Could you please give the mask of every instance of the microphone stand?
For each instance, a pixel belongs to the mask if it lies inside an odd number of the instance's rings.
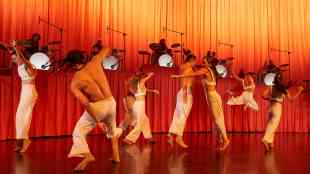
[[[178,31],[174,30],[164,27],[164,31],[169,32],[175,33],[180,35],[181,49],[181,63],[185,62],[184,61],[183,54],[183,36],[185,33]]]
[[[48,25],[49,26],[53,27],[60,32],[60,39],[61,43],[60,48],[60,58],[62,58],[63,48],[63,37],[64,29],[62,27],[55,24],[51,23],[47,20],[43,19],[39,16],[39,25],[40,23],[41,22]]]
[[[289,78],[291,81],[291,56],[292,52],[289,50],[284,50],[275,48],[271,48],[269,52],[269,56],[268,54],[269,60],[271,60],[271,53],[274,52],[283,53],[287,53],[289,61],[289,71],[288,69],[289,73]],[[279,63],[281,62],[281,58],[279,56]]]
[[[106,27],[108,28],[106,28],[108,32],[114,32],[122,35],[123,37],[123,46],[124,54],[123,54],[122,67],[121,65],[122,70],[125,70],[126,52],[126,39],[127,33],[117,30],[108,26]]]

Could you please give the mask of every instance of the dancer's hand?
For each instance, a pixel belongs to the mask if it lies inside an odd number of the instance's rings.
[[[157,95],[159,95],[161,93],[157,90],[153,90],[153,92]]]
[[[170,78],[179,78],[181,76],[177,75],[171,75]]]

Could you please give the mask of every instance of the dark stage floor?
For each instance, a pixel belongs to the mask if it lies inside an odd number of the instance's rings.
[[[170,148],[166,143],[166,138],[165,134],[156,134],[155,138],[157,142],[154,146],[147,145],[141,140],[138,145],[126,146],[121,147],[121,164],[113,164],[108,160],[111,154],[109,144],[103,136],[90,136],[88,140],[97,161],[91,164],[85,173],[116,174],[140,174],[144,173],[161,174],[183,174],[187,173],[220,174],[305,174],[310,172],[310,134],[277,134],[276,139],[276,148],[273,153],[265,154],[262,146],[260,142],[261,134],[236,134],[230,135],[232,143],[227,152],[222,154],[215,151],[215,136],[211,134],[185,134],[186,141],[190,145],[190,149],[186,150],[181,150],[177,148]],[[13,141],[5,142],[0,142],[0,168],[1,174],[53,174],[72,173],[72,170],[78,161],[77,159],[69,160],[66,157],[72,143],[70,137],[58,138],[39,139],[33,140],[33,143],[28,152],[22,156],[17,156],[12,150],[14,146]]]

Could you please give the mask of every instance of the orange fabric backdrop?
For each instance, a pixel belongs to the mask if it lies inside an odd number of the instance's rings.
[[[136,53],[140,49],[147,49],[149,43],[157,41],[162,37],[166,37],[169,43],[180,42],[179,34],[167,33],[162,29],[165,27],[185,33],[184,38],[184,45],[192,49],[199,58],[206,54],[208,49],[217,50],[221,57],[235,56],[235,69],[243,68],[250,71],[257,71],[269,55],[278,63],[288,63],[288,55],[283,53],[270,52],[271,48],[291,51],[291,77],[297,80],[309,78],[310,56],[310,35],[306,32],[310,27],[310,2],[306,0],[191,0],[58,0],[1,0],[0,5],[0,41],[8,42],[13,39],[20,39],[29,38],[33,32],[38,32],[43,36],[41,44],[59,39],[59,32],[53,28],[38,22],[40,17],[64,28],[64,53],[70,49],[79,48],[88,51],[96,39],[102,39],[107,46],[122,48],[122,35],[107,32],[106,27],[108,26],[127,33],[126,40],[127,53],[126,54],[126,71],[133,71],[142,65],[142,58]],[[305,112],[309,111],[305,96],[298,100],[285,106],[285,112],[279,130],[289,132],[310,132],[310,120]],[[258,113],[251,113],[251,117],[243,117],[242,111],[225,106],[228,129],[234,131],[262,131],[265,123],[265,109]],[[7,111],[13,118],[20,91],[15,73],[10,77],[1,77],[1,104],[0,113],[1,119],[6,119],[5,123],[13,125],[11,119],[7,118]],[[54,78],[53,83],[42,78],[38,80],[38,86],[43,92],[46,87],[53,91],[52,96],[57,96],[49,106],[57,109],[56,105],[66,96],[73,97],[66,91],[59,91],[59,87],[64,88],[63,82],[68,75],[60,75]],[[200,97],[196,102],[193,112],[194,117],[189,124],[194,124],[187,130],[196,131],[210,130],[210,122],[203,123],[206,119],[204,98]],[[162,113],[159,117],[155,117],[153,113],[149,116],[156,122],[160,122],[164,118],[164,123],[152,123],[156,131],[166,131],[171,118]],[[175,93],[177,89],[176,85],[169,86],[170,93],[163,93],[165,97],[173,98],[167,110],[171,116],[173,110]],[[54,116],[45,111],[42,116],[35,115],[41,119],[45,117],[56,117],[53,121],[57,122],[61,116],[58,110]],[[231,83],[224,83],[219,86],[220,93],[224,96],[225,89],[232,87]],[[66,110],[65,116],[77,115],[75,119],[79,117],[76,113],[80,112],[81,108],[77,107],[78,111]],[[68,134],[71,130],[72,124],[64,131],[54,132],[48,135]],[[226,42],[235,45],[233,50],[228,47],[219,46],[217,42]],[[0,139],[13,136],[13,127],[9,133],[0,133]],[[9,63],[8,58],[0,59],[0,67]],[[155,100],[149,103],[149,108],[163,101]],[[74,105],[72,98],[65,102],[65,106]],[[44,131],[38,131],[35,136],[45,135]],[[266,107],[266,102],[260,102],[260,107]],[[38,108],[47,103],[37,105],[37,111],[44,112]],[[255,124],[245,129],[243,124]],[[197,95],[202,95],[202,90],[198,90]],[[0,129],[7,129],[1,123]],[[165,108],[160,108],[161,112],[165,112]],[[120,93],[116,92],[116,96],[121,97]],[[39,94],[43,97],[46,91]],[[46,78],[52,78],[48,74]],[[119,87],[117,84],[112,87]],[[165,86],[161,86],[163,91]]]

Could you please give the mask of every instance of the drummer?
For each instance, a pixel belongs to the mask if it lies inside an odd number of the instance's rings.
[[[159,57],[164,54],[171,54],[172,50],[168,48],[167,44],[165,39],[160,39],[159,43],[154,43],[150,44],[150,47],[153,51],[151,59],[151,64],[157,64]]]

